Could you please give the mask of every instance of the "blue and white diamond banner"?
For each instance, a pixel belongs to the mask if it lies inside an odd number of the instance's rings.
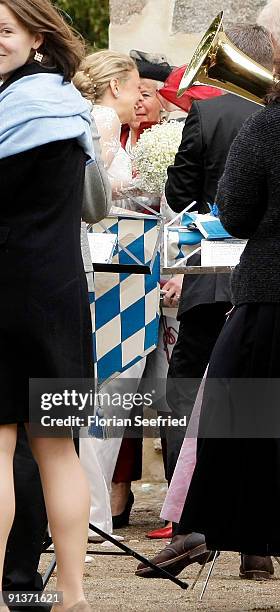
[[[112,261],[121,271],[94,272],[94,294],[90,295],[93,329],[94,348],[97,378],[99,386],[126,370],[156,348],[158,339],[159,309],[160,247],[161,218],[157,216],[137,214],[137,218],[124,215],[106,218],[101,224],[96,224],[92,227],[93,231],[105,232],[109,230],[117,235],[117,244]],[[137,266],[143,265],[143,270],[150,270],[147,274],[122,272],[122,265],[136,265],[137,259]]]

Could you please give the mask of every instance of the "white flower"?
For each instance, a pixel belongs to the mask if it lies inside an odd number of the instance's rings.
[[[134,148],[133,153],[135,168],[138,174],[138,184],[140,188],[151,193],[163,194],[165,184],[167,177],[167,170],[168,166],[172,165],[179,146],[181,142],[183,126],[183,122],[173,121],[155,125],[143,132]]]

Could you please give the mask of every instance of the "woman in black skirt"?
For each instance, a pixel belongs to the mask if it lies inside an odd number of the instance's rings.
[[[85,165],[94,161],[88,106],[70,81],[83,57],[84,45],[64,21],[49,0],[0,0],[0,9],[0,161],[1,206],[0,219],[0,381],[1,395],[0,418],[0,577],[2,573],[5,549],[14,514],[13,460],[17,422],[29,422],[28,405],[28,378],[82,378],[91,376],[91,320],[80,246],[80,231]],[[61,610],[74,606],[76,611],[90,609],[84,598],[82,580],[87,538],[89,510],[89,495],[88,486],[71,438],[33,438],[30,443],[39,466],[49,521],[57,559],[57,588],[65,596]]]
[[[232,277],[232,291],[234,307],[218,339],[211,357],[202,408],[197,463],[180,524],[180,533],[199,532],[205,534],[207,547],[213,550],[231,550],[261,556],[280,554],[279,508],[280,504],[280,384],[280,323],[280,84],[276,81],[273,91],[267,96],[266,106],[246,121],[232,145],[217,195],[217,201],[223,226],[235,237],[249,240]],[[275,70],[280,74],[280,61]]]

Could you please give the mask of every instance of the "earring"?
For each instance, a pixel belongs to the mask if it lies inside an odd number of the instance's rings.
[[[120,95],[118,91],[116,91],[115,94],[114,94],[116,98],[119,98],[119,94]]]
[[[38,52],[39,51],[36,51],[34,56],[34,60],[40,63],[42,62],[43,58],[43,54]]]

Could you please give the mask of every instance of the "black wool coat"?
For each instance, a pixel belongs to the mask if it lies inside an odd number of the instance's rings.
[[[91,377],[91,321],[87,290],[80,245],[80,227],[86,156],[75,138],[50,143],[0,160],[1,207],[0,218],[0,379],[2,398],[0,412],[0,424],[28,421],[28,378],[46,378]],[[15,77],[19,79],[26,75],[23,68]],[[26,69],[30,75],[30,65]],[[2,87],[9,86],[8,81]]]

